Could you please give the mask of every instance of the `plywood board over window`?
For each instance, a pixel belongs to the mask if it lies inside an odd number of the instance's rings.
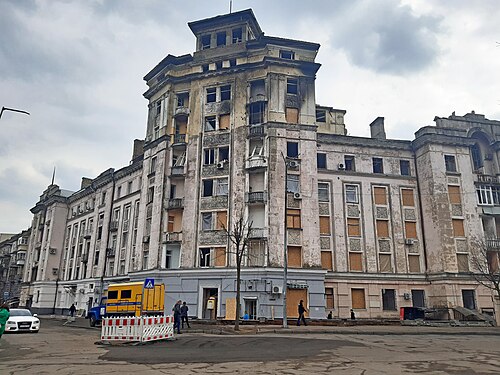
[[[356,218],[348,218],[347,220],[348,232],[348,236],[359,236],[361,235],[360,226],[360,220]]]
[[[298,318],[298,305],[301,299],[303,301],[303,305],[309,312],[308,303],[308,298],[307,289],[293,289],[287,288],[287,317]],[[308,312],[306,312],[305,316],[308,316]]]
[[[298,122],[299,112],[297,108],[288,108],[287,106],[286,111],[286,122],[288,123],[297,124]]]
[[[217,216],[216,229],[218,230],[222,230],[225,228],[227,228],[227,211],[219,211],[218,213],[217,211]]]
[[[459,186],[455,186],[449,185],[448,187],[448,191],[449,199],[451,204],[459,204],[461,203],[460,188]]]
[[[325,288],[325,308],[329,310],[334,309],[334,289],[332,288]]]
[[[405,238],[413,239],[417,239],[416,224],[416,222],[405,221]]]
[[[417,255],[408,255],[409,272],[412,273],[419,273],[420,271],[420,257]]]
[[[377,237],[380,238],[385,238],[389,237],[389,228],[388,221],[384,220],[378,220],[376,221],[377,231]]]
[[[414,207],[415,205],[414,197],[414,193],[413,189],[403,189],[401,190],[402,196],[402,202],[403,206]]]
[[[456,237],[463,237],[465,236],[464,229],[464,224],[462,219],[452,219],[453,233],[455,238]]]
[[[380,272],[386,272],[384,273],[392,272],[392,268],[391,255],[389,254],[379,254],[379,260]]]
[[[219,129],[229,129],[230,125],[230,115],[228,114],[224,114],[219,117]]]
[[[214,262],[216,267],[225,267],[226,265],[226,248],[222,247],[218,248],[215,248],[215,262]]]
[[[352,309],[364,309],[366,308],[365,295],[365,291],[364,289],[360,289],[353,288],[351,291]]]
[[[457,254],[457,260],[458,268],[458,272],[469,272],[469,267],[468,254]]]
[[[387,205],[387,199],[386,188],[384,187],[374,187],[373,192],[374,190],[374,201],[376,205]]]
[[[321,254],[321,260],[322,268],[325,269],[329,270],[333,270],[332,254],[331,251],[322,251]]]
[[[301,268],[302,266],[302,251],[301,247],[292,246],[288,246],[288,266],[290,267],[297,268]]]
[[[320,234],[327,235],[331,234],[330,225],[330,217],[327,217],[324,216],[320,217]]]
[[[349,267],[350,271],[361,271],[363,270],[362,261],[362,253],[349,252]]]

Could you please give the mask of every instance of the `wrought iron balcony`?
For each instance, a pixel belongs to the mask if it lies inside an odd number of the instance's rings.
[[[252,229],[249,234],[249,238],[254,239],[263,239],[267,238],[267,228],[252,228]]]
[[[500,238],[492,238],[490,239],[486,239],[485,241],[486,247],[488,251],[500,251]]]
[[[185,145],[186,143],[186,134],[173,134],[172,137],[172,146],[177,145]]]
[[[182,232],[168,232],[170,233],[165,233],[165,242],[169,243],[174,242],[182,242]]]
[[[174,209],[183,208],[183,198],[172,198],[174,199],[169,199],[167,205],[167,209]]]
[[[265,129],[264,125],[260,124],[261,125],[250,125],[248,128],[248,136],[251,137],[263,137],[265,134]]]
[[[266,192],[261,192],[263,191],[259,192],[251,192],[247,193],[247,202],[251,204],[252,203],[265,203],[267,200],[267,196]]]

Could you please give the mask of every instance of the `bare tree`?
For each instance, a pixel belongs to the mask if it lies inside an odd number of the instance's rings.
[[[497,250],[490,250],[494,248],[487,246],[487,243],[481,243],[475,247],[471,255],[471,263],[474,269],[471,273],[472,277],[479,283],[487,288],[496,291],[496,297],[500,299],[500,271],[498,259],[499,251]]]
[[[253,228],[252,227],[253,222],[251,222],[247,219],[244,218],[243,212],[241,212],[236,221],[233,223],[232,228],[228,229],[223,225],[223,229],[225,232],[234,249],[232,250],[227,249],[229,253],[234,253],[236,258],[236,304],[235,325],[234,327],[235,331],[239,331],[239,322],[241,307],[240,298],[241,268],[244,258],[247,256],[250,239]]]

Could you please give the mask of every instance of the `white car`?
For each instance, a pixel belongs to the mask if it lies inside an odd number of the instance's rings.
[[[31,332],[38,333],[40,326],[40,321],[35,313],[33,316],[28,309],[22,309],[14,308],[10,310],[10,317],[6,323],[5,332]]]

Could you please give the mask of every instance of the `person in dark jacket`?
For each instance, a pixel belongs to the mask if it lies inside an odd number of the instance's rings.
[[[174,317],[174,332],[177,328],[177,333],[180,334],[181,334],[180,330],[181,322],[181,307],[182,301],[180,300],[178,300],[172,309]]]
[[[73,303],[70,308],[69,310],[70,312],[70,316],[73,317],[74,317],[76,310],[76,306],[73,304],[75,303]]]
[[[189,329],[190,327],[190,325],[188,319],[188,313],[189,309],[185,301],[184,301],[181,307],[180,308],[181,313],[180,316],[181,316],[182,328],[184,328],[184,321]]]
[[[303,305],[303,300],[300,300],[300,302],[298,306],[298,312],[299,316],[297,322],[297,326],[301,326],[300,325],[301,320],[304,324],[304,325],[308,325],[307,324],[305,320],[305,316],[304,315],[307,311]]]

